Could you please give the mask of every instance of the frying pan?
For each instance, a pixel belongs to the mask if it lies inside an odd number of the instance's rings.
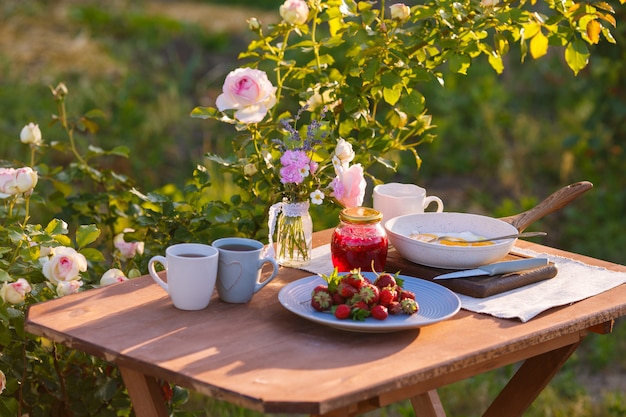
[[[389,219],[384,225],[390,242],[402,257],[412,262],[433,267],[449,269],[460,269],[473,268],[498,261],[505,257],[514,245],[517,239],[497,241],[492,245],[484,246],[448,246],[423,242],[408,237],[414,233],[458,233],[468,231],[488,238],[521,232],[534,222],[547,215],[564,207],[594,186],[589,181],[581,181],[559,189],[531,209],[516,215],[502,218],[495,218],[478,214],[445,212],[438,213],[432,212],[405,215]]]

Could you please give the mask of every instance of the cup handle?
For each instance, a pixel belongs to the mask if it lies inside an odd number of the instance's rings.
[[[434,196],[426,196],[424,200],[424,209],[425,209],[433,202],[437,204],[437,207],[436,212],[439,212],[438,213],[443,211],[444,207],[442,200],[438,197]]]
[[[161,279],[158,275],[155,268],[155,264],[158,263],[162,264],[167,269],[167,262],[165,257],[161,256],[155,256],[150,259],[148,266],[148,270],[150,275],[156,283],[160,285],[165,291],[169,293],[168,284]]]
[[[268,258],[263,258],[259,260],[258,267],[260,269],[267,263],[271,263],[273,267],[273,271],[271,275],[266,279],[262,282],[257,280],[255,285],[254,292],[255,293],[262,289],[266,285],[273,279],[275,278],[278,272],[279,268],[277,261],[273,258],[267,257]]]

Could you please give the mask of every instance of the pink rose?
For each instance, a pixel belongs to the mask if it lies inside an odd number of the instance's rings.
[[[16,281],[11,283],[7,283],[5,282],[0,290],[0,298],[6,302],[12,304],[18,304],[24,301],[26,294],[30,292],[32,289],[29,283],[25,279],[21,278]]]
[[[42,271],[44,275],[52,284],[56,285],[61,281],[66,282],[80,279],[80,272],[87,271],[87,262],[85,257],[72,248],[60,246],[51,249],[52,256],[46,260],[43,266]]]
[[[290,24],[295,25],[301,25],[307,22],[309,12],[309,8],[304,0],[287,0],[280,6],[279,10],[280,14],[284,21]]]
[[[100,286],[107,286],[116,283],[121,282],[129,280],[122,271],[115,268],[113,268],[106,271],[102,276],[100,282]]]
[[[59,281],[56,288],[57,295],[61,297],[72,294],[77,293],[80,288],[83,284],[83,282],[79,280],[72,280],[70,281]]]
[[[330,185],[333,190],[332,196],[345,208],[358,207],[362,205],[365,194],[366,185],[366,181],[364,177],[364,172],[361,164],[355,164],[346,169],[342,169],[338,170],[337,175]]]
[[[144,251],[144,242],[126,242],[124,239],[124,233],[118,233],[114,238],[114,246],[119,252],[122,259],[131,259],[137,254],[141,255]],[[127,229],[123,232],[132,232],[135,230]]]
[[[261,121],[267,113],[276,103],[276,88],[272,85],[264,71],[248,68],[238,68],[228,74],[225,81],[222,89],[223,93],[217,98],[216,102],[217,108],[221,111],[232,109],[236,110],[235,116],[241,123],[257,123]]]

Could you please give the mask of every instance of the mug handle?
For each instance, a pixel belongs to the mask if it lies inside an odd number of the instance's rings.
[[[436,212],[442,212],[444,207],[442,200],[438,197],[434,196],[426,196],[424,200],[424,209],[426,209],[431,203],[436,202],[437,206]]]
[[[275,259],[270,257],[266,257],[259,260],[258,265],[259,270],[267,263],[271,263],[273,267],[273,271],[270,277],[269,277],[262,282],[258,280],[255,284],[254,293],[255,293],[262,289],[266,285],[273,279],[275,278],[277,274],[279,269],[279,265]],[[259,276],[260,278],[260,273]]]
[[[161,256],[155,256],[150,259],[148,266],[148,270],[150,275],[156,283],[160,285],[165,291],[169,293],[168,284],[161,279],[158,275],[155,268],[155,263],[159,263],[164,266],[167,271],[167,262],[165,257]]]

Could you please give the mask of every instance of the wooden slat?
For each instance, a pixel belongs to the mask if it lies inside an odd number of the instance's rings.
[[[119,369],[127,389],[132,400],[132,406],[135,411],[137,417],[168,417],[169,415],[165,406],[163,398],[157,382],[154,378],[145,375],[141,373],[125,367],[119,367]]]
[[[415,396],[410,399],[416,415],[418,417],[445,417],[446,415],[445,411],[436,390],[431,390],[416,396]]]
[[[582,342],[582,338],[579,342],[530,358],[526,360],[488,409],[482,417],[521,417],[536,398],[580,344]]]

